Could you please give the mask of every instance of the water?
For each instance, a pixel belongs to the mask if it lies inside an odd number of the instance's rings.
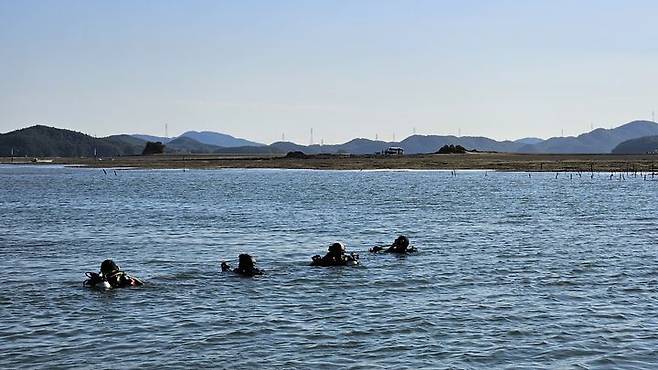
[[[632,178],[625,181],[609,180],[606,174],[569,178],[545,174],[459,172],[455,179],[447,172],[337,172],[274,170],[120,171],[117,176],[97,170],[48,167],[0,167],[0,266],[3,288],[0,292],[0,367],[58,368],[87,367],[383,368],[658,368],[658,264],[656,260],[658,183]],[[84,271],[96,271],[104,258],[113,258],[123,269],[147,282],[144,288],[100,292],[81,288]],[[308,268],[311,255],[322,254],[333,241],[343,241],[351,251],[361,252],[362,268]],[[221,259],[234,261],[241,252],[253,253],[268,275],[249,280],[218,272]],[[399,234],[406,234],[421,252],[412,256],[370,255],[365,251],[374,244],[391,242]]]

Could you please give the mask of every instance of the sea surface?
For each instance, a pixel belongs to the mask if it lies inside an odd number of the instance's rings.
[[[401,171],[217,170],[103,170],[40,166],[2,166],[0,174],[0,368],[276,368],[325,369],[337,368],[526,369],[658,369],[658,182],[639,176],[611,177],[607,174],[536,174],[481,171]],[[85,271],[98,271],[101,260],[112,258],[127,272],[146,281],[145,287],[100,292],[82,287]],[[354,268],[308,267],[312,255],[321,254],[336,240],[361,256],[362,266]],[[222,259],[236,265],[238,253],[253,254],[267,275],[252,279],[219,272]],[[368,254],[368,247],[391,243],[400,234],[407,235],[420,252],[406,257]]]

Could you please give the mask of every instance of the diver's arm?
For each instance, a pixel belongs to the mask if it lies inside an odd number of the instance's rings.
[[[138,286],[142,286],[143,282],[138,279],[128,275],[124,273],[123,273],[118,277],[117,282],[119,287]]]
[[[311,261],[310,266],[318,266],[320,265],[322,261],[322,257],[320,255],[316,255],[312,257],[312,263]]]
[[[89,278],[83,282],[83,285],[88,286],[94,286],[94,285],[103,281],[103,279],[101,275],[97,273],[93,272],[86,272],[85,275]]]

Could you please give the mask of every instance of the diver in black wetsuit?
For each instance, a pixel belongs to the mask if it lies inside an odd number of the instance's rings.
[[[328,249],[328,253],[323,257],[316,255],[312,257],[311,266],[321,266],[325,267],[330,266],[336,266],[359,265],[359,256],[354,253],[346,254],[346,250],[342,243],[337,242],[331,245]]]
[[[113,260],[107,259],[101,263],[100,269],[100,273],[88,272],[86,274],[88,278],[82,285],[92,287],[121,288],[128,287],[142,286],[143,282],[136,278],[130,276],[120,269]]]
[[[405,254],[417,252],[416,248],[410,245],[409,239],[405,236],[401,235],[397,238],[396,238],[392,245],[387,248],[384,246],[376,246],[368,250],[372,253],[388,253]]]
[[[238,258],[239,258],[239,262],[238,267],[232,270],[233,272],[247,277],[251,277],[264,274],[264,271],[255,267],[255,259],[248,254],[240,254]],[[222,272],[226,272],[231,271],[231,268],[229,264],[225,262],[221,262],[221,268]]]

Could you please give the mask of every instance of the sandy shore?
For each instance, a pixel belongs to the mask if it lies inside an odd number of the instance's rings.
[[[53,160],[51,164],[78,165],[100,168],[123,167],[176,169],[181,168],[264,168],[350,170],[387,169],[441,169],[448,170],[471,169],[486,169],[502,171],[578,171],[582,172],[603,171],[647,172],[658,168],[658,155],[564,155],[488,153],[440,155],[434,154],[393,156],[355,155],[315,155],[304,158],[288,158],[281,156],[237,156],[215,155],[176,155],[130,156],[98,159],[92,158],[47,158]],[[22,158],[14,158],[13,163],[30,163],[30,159]],[[12,163],[12,158],[0,158],[0,164]]]

